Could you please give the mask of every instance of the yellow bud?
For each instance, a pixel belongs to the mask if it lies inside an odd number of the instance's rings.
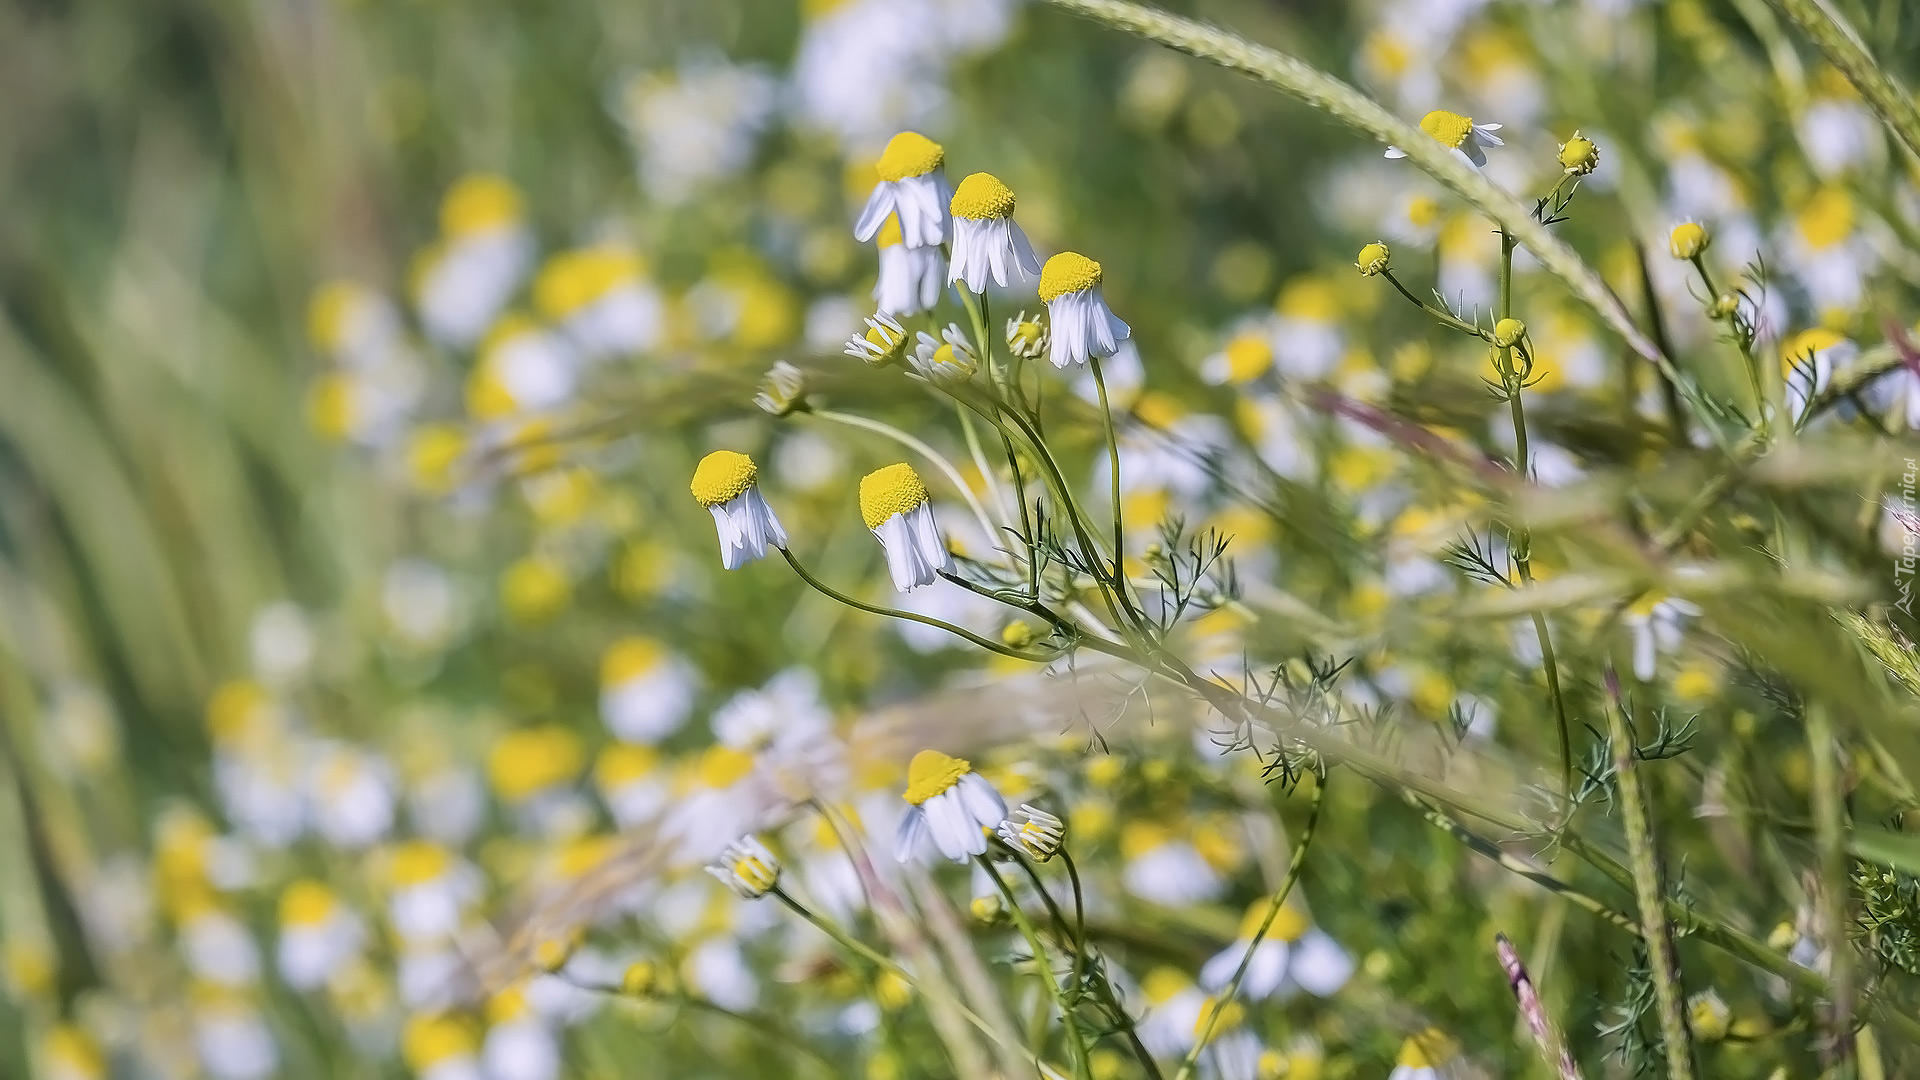
[[[1674,228],[1670,235],[1670,252],[1675,259],[1690,260],[1700,255],[1710,246],[1711,238],[1704,226],[1694,222],[1684,222]]]
[[[1355,264],[1362,276],[1376,276],[1389,268],[1391,254],[1389,248],[1384,243],[1376,241],[1365,245],[1358,254]]]
[[[1582,176],[1592,173],[1597,167],[1599,152],[1596,145],[1576,131],[1573,136],[1559,147],[1558,161],[1567,174]]]
[[[1522,321],[1512,318],[1499,320],[1494,329],[1493,343],[1499,348],[1511,348],[1526,335],[1526,326]]]
[[[1016,621],[1008,624],[1003,630],[1001,635],[1003,643],[1013,648],[1023,648],[1031,642],[1033,637],[1031,628],[1024,622]]]
[[[662,984],[661,974],[658,966],[651,961],[642,960],[629,965],[621,978],[621,989],[624,994],[639,997],[648,996],[658,992]]]

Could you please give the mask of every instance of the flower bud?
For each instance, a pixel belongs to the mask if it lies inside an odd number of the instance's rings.
[[[654,962],[647,960],[639,960],[628,966],[621,978],[621,989],[624,994],[639,997],[649,996],[659,991],[662,984],[661,972]]]
[[[1728,1034],[1731,1023],[1731,1010],[1715,991],[1710,989],[1691,996],[1688,1001],[1688,1012],[1689,1026],[1694,1037],[1705,1043],[1715,1043],[1723,1040]]]
[[[1706,251],[1712,239],[1704,226],[1694,222],[1684,222],[1674,228],[1670,235],[1670,252],[1675,259],[1690,260]]]
[[[1732,316],[1738,309],[1740,298],[1736,293],[1727,292],[1722,294],[1714,300],[1708,309],[1709,317],[1715,320],[1723,320]]]
[[[1567,174],[1582,176],[1592,173],[1597,167],[1599,152],[1596,145],[1576,130],[1572,137],[1560,146],[1558,154],[1558,161]]]
[[[1001,635],[1002,642],[1011,648],[1023,648],[1033,640],[1032,630],[1025,622],[1015,621],[1006,625],[1003,629]]]
[[[1493,331],[1493,345],[1502,348],[1510,348],[1517,344],[1526,334],[1526,326],[1522,321],[1512,318],[1499,320]]]
[[[565,965],[577,949],[581,940],[581,935],[577,932],[555,938],[548,938],[541,941],[535,946],[533,958],[535,964],[540,970],[550,974],[555,973]]]
[[[1003,841],[1036,862],[1048,862],[1059,852],[1064,840],[1065,824],[1062,819],[1029,804],[1022,804],[1018,811],[999,824],[998,833]]]
[[[1389,268],[1391,255],[1390,250],[1384,243],[1376,241],[1365,245],[1358,254],[1355,264],[1361,275],[1369,277],[1378,275]]]
[[[776,417],[783,417],[797,411],[806,411],[806,375],[801,369],[785,361],[779,361],[764,376],[754,403],[762,410]]]
[[[970,901],[969,912],[975,922],[984,926],[992,926],[1007,920],[1007,912],[1001,897],[997,893],[975,897]]]
[[[1050,336],[1048,328],[1037,315],[1031,318],[1023,311],[1006,323],[1006,340],[1010,351],[1015,357],[1032,360],[1047,356],[1050,346]]]

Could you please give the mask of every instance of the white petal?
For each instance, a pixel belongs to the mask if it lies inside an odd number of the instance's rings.
[[[905,863],[915,858],[928,836],[927,818],[920,806],[911,807],[902,817],[896,831],[895,842],[895,855],[898,862]]]
[[[1385,152],[1384,157],[1391,159],[1401,159],[1407,156],[1406,152],[1395,146],[1390,145]]]
[[[968,773],[961,777],[956,788],[967,810],[978,825],[996,827],[1006,819],[1006,809],[1004,801],[992,784],[976,773]]]
[[[889,214],[894,212],[895,206],[894,188],[892,182],[882,181],[877,183],[854,227],[854,234],[857,240],[864,243],[873,239]]]
[[[1313,927],[1294,948],[1288,971],[1290,978],[1308,992],[1319,997],[1328,997],[1340,990],[1352,976],[1355,966],[1354,961],[1342,947],[1323,931]]]

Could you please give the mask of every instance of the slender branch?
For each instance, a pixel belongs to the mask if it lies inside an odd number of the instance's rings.
[[[947,631],[989,651],[1016,659],[1037,663],[1045,663],[1057,656],[1057,652],[1038,655],[1025,653],[985,638],[965,629],[932,617],[913,612],[876,606],[855,599],[828,586],[816,578],[785,548],[780,548],[782,555],[799,576],[808,584],[824,595],[846,605],[871,614],[917,622]]]
[[[1114,551],[1113,574],[1116,586],[1125,600],[1125,582],[1124,557],[1125,543],[1121,489],[1121,466],[1114,424],[1100,358],[1096,356],[1089,359],[1097,390],[1108,453],[1110,472],[1110,490]]]
[[[1383,269],[1381,273],[1396,290],[1411,303],[1425,312],[1444,325],[1474,337],[1484,340],[1490,339],[1488,333],[1477,325],[1464,321],[1451,313],[1418,298],[1402,284],[1389,268]]]
[[[1010,916],[1028,942],[1038,974],[1043,982],[1047,996],[1060,1012],[1071,1063],[1076,1075],[1084,1080],[1091,1076],[1088,1050],[1075,1013],[1064,998],[1043,941],[1033,924],[1021,907],[1012,888],[985,854],[975,860],[995,882],[1007,906]]]
[[[1828,1019],[1828,1041],[1822,1055],[1830,1065],[1845,1061],[1851,1054],[1853,1020],[1851,947],[1847,909],[1851,886],[1847,876],[1844,810],[1832,721],[1825,706],[1813,703],[1806,709],[1806,735],[1811,763],[1812,798],[1816,840],[1819,853],[1820,884],[1817,895],[1817,910],[1821,928],[1820,936],[1828,951],[1831,1009]]]
[[[1844,74],[1882,121],[1916,157],[1920,157],[1920,109],[1916,109],[1912,97],[1896,84],[1866,51],[1857,34],[1839,20],[1827,5],[1810,0],[1771,0],[1772,5],[1801,29],[1830,63]]]

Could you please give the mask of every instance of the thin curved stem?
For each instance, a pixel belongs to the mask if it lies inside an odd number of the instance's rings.
[[[786,548],[780,548],[782,555],[807,584],[828,597],[846,605],[871,614],[917,622],[949,632],[987,650],[1016,659],[1037,663],[1045,663],[1058,654],[1036,655],[1021,652],[939,619],[913,612],[871,605],[848,596],[819,581]]]
[[[1122,498],[1121,466],[1114,423],[1100,357],[1090,357],[1090,364],[1097,390],[1110,466],[1110,491],[1114,549],[1113,575],[1117,588],[1125,589],[1124,550],[1125,543]]]
[[[924,442],[908,433],[885,423],[861,416],[830,410],[810,410],[809,414],[824,420],[867,431],[889,438],[914,451],[935,466],[961,495],[974,515],[990,545],[1000,534],[977,497],[954,466]]]
[[[1401,283],[1390,269],[1382,269],[1381,274],[1393,287],[1411,303],[1431,316],[1443,325],[1482,340],[1488,340],[1489,336],[1487,332],[1474,324],[1469,323],[1446,311],[1418,298]]]
[[[1009,914],[1029,944],[1037,970],[1049,999],[1060,1012],[1071,1063],[1077,1077],[1090,1080],[1089,1052],[1075,1014],[1062,993],[1044,944],[1037,930],[1018,902],[1016,894],[987,856],[981,855],[975,859],[996,884],[1008,908]]]
[[[1212,1037],[1218,1022],[1237,994],[1259,943],[1263,940],[1298,880],[1318,826],[1328,780],[1322,776],[1317,778],[1308,817],[1292,854],[1286,875],[1268,907],[1263,919],[1249,943],[1231,979],[1215,1000],[1202,1027],[1176,1075],[1174,1080],[1187,1080]]]

